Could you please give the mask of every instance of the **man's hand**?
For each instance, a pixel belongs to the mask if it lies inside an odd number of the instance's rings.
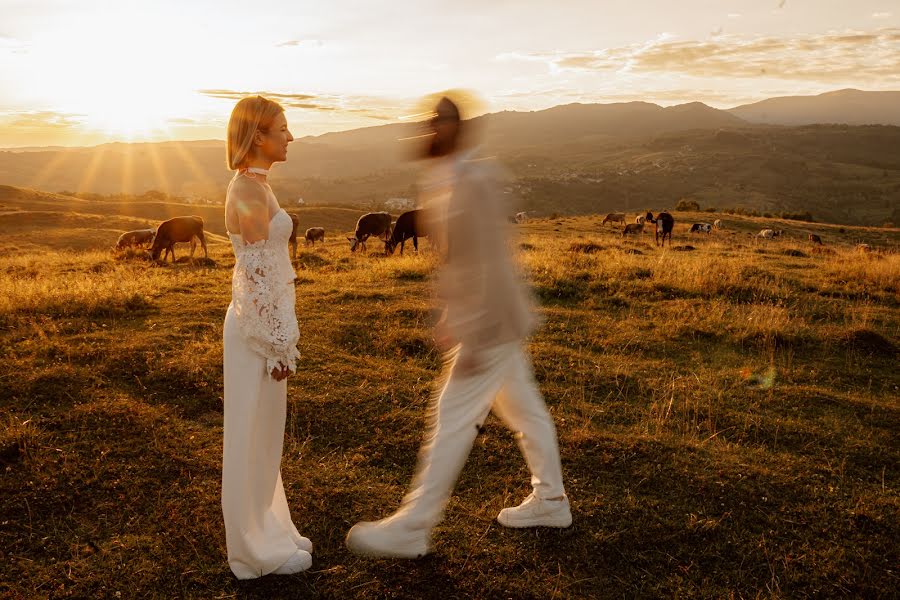
[[[435,326],[433,335],[435,343],[439,351],[444,352],[448,351],[456,345],[456,341],[452,335],[444,320],[440,320]]]
[[[288,367],[285,366],[278,362],[278,366],[274,367],[271,372],[271,376],[277,381],[281,381],[285,379],[289,376],[291,372]]]
[[[462,351],[458,357],[454,369],[458,371],[461,376],[468,377],[476,375],[484,370],[485,364],[478,353]]]

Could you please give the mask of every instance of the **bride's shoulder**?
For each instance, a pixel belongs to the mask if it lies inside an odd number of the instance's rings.
[[[229,185],[228,191],[229,195],[239,197],[250,201],[255,200],[265,200],[267,197],[267,190],[259,183],[241,175],[236,175]]]

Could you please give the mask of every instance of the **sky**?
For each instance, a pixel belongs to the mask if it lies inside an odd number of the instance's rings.
[[[223,0],[0,0],[0,147],[92,145],[112,141],[223,139],[230,109],[243,95],[260,93],[282,102],[294,137],[396,122],[413,111],[417,98],[437,90],[462,87],[478,91],[489,110],[536,110],[565,103],[643,100],[668,105],[697,101],[724,109],[774,96],[815,94],[850,87],[868,90],[900,90],[900,4],[895,0],[464,0],[455,1],[261,0],[254,2]]]

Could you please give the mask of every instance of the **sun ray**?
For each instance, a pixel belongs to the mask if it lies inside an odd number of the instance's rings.
[[[159,155],[157,144],[147,144],[148,154],[150,158],[150,162],[156,175],[156,180],[159,185],[155,186],[158,190],[167,194],[174,193],[170,187],[168,178],[162,161]],[[163,207],[168,218],[175,216],[176,207],[166,202]]]
[[[125,151],[123,155],[121,171],[121,177],[120,192],[124,194],[131,194],[135,193],[133,188],[134,178],[134,167],[133,146],[129,144],[130,145],[125,146]]]
[[[40,170],[31,180],[29,186],[34,189],[44,189],[44,184],[59,170],[68,162],[69,162],[73,152],[78,152],[74,150],[70,151],[63,150],[56,152],[55,156],[43,166]]]
[[[201,185],[201,189],[205,194],[209,190],[216,189],[217,185],[214,179],[206,172],[202,168],[194,157],[184,146],[183,141],[174,141],[174,147],[176,152],[194,176],[196,180],[200,181]]]
[[[93,149],[93,153],[89,163],[86,168],[79,183],[76,187],[76,192],[90,192],[90,188],[94,181],[97,171],[103,163],[103,159],[107,151],[107,145],[99,145]]]
[[[151,165],[156,176],[154,188],[167,194],[172,194],[173,190],[171,189],[168,176],[167,176],[165,167],[159,153],[159,147],[155,144],[146,144]]]

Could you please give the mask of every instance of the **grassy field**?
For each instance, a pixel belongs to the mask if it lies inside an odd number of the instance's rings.
[[[658,250],[649,235],[622,241],[620,230],[588,217],[536,221],[519,227],[521,256],[548,321],[530,342],[536,373],[558,428],[564,471],[576,521],[565,531],[506,531],[493,520],[500,508],[519,502],[529,491],[527,471],[511,434],[493,417],[480,435],[437,535],[434,554],[415,562],[361,560],[345,551],[342,539],[354,521],[383,516],[396,507],[413,472],[427,398],[440,361],[430,341],[429,251],[407,256],[353,255],[337,240],[301,251],[296,262],[302,367],[290,380],[283,476],[294,521],[317,546],[311,572],[239,583],[227,568],[220,502],[222,414],[221,331],[229,296],[233,258],[223,238],[212,237],[210,263],[154,265],[133,254],[115,256],[107,249],[135,215],[97,224],[86,206],[66,218],[31,213],[52,209],[14,194],[4,198],[5,239],[0,277],[0,592],[3,597],[377,598],[896,597],[900,581],[900,381],[900,231],[830,226],[703,214],[679,214],[673,249]],[[690,238],[685,222],[724,219],[728,230]],[[747,234],[768,226],[785,228],[788,238],[757,244]],[[819,251],[801,239],[809,231],[821,234],[827,247]],[[856,252],[858,242],[870,243],[877,252]]]

